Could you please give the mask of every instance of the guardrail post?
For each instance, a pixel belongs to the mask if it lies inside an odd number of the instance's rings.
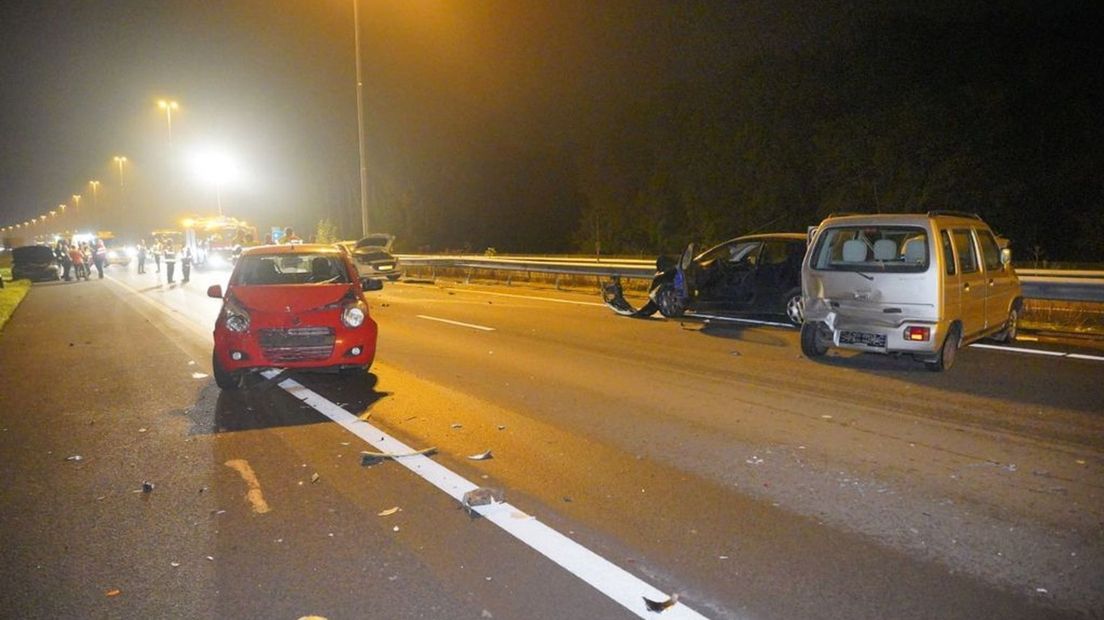
[[[465,279],[465,284],[470,284],[471,278],[473,274],[474,270],[474,268],[469,268]]]
[[[560,290],[561,274],[556,274],[555,286],[556,290]]]

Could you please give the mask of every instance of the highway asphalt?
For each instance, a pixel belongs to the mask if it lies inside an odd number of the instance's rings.
[[[371,379],[297,373],[292,379],[317,395],[314,408],[280,385],[259,382],[238,393],[220,393],[210,377],[210,327],[219,304],[203,292],[227,274],[195,272],[189,285],[173,285],[115,267],[104,281],[35,285],[0,337],[0,549],[1,608],[17,617],[181,617],[610,618],[658,615],[637,604],[618,602],[618,573],[588,570],[605,562],[630,576],[628,598],[678,593],[678,602],[657,618],[696,613],[713,618],[1035,618],[1092,616],[1104,612],[1104,474],[1104,358],[1098,350],[1019,342],[1018,348],[1074,353],[1075,357],[970,347],[947,374],[933,374],[911,360],[844,354],[814,362],[801,358],[795,330],[714,320],[637,320],[616,316],[591,295],[521,288],[399,283],[371,296],[381,344]],[[474,515],[424,477],[392,460],[361,466],[360,451],[374,450],[375,430],[414,449],[437,447],[428,461],[469,483],[495,489],[511,509],[498,517]],[[371,414],[365,423],[340,424],[323,414],[332,409]],[[557,552],[584,556],[583,569],[540,554],[548,539]],[[511,532],[511,519],[548,528],[541,534]],[[467,458],[488,449],[494,458],[478,461]]]

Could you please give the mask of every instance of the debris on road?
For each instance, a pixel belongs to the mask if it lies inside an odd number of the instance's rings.
[[[174,568],[181,566],[181,563],[175,561],[171,561],[173,562],[170,562],[170,566]]]
[[[147,481],[142,481],[141,493],[151,493],[154,489],[155,486],[154,483]]]
[[[371,416],[371,410],[366,408],[361,414],[356,417],[359,422],[367,422]]]
[[[754,455],[750,459],[746,459],[746,463],[753,465],[763,464],[764,460],[762,458]]]
[[[504,492],[500,489],[485,487],[480,487],[465,493],[462,497],[462,506],[471,514],[475,506],[492,505],[504,502]]]
[[[389,516],[398,512],[402,509],[396,506],[392,508],[384,510],[378,513],[378,516],[383,517]]]
[[[463,428],[463,425],[459,423],[452,423],[450,426],[451,429],[459,429]]]
[[[311,479],[310,479],[312,484],[317,482],[320,478],[320,475],[316,472],[312,474]]]
[[[208,377],[209,375],[199,372],[193,372],[192,374],[192,378],[195,379],[204,379]]]
[[[108,597],[115,597],[121,594],[121,590],[116,588],[114,589],[106,590],[105,595]]]
[[[505,430],[507,426],[503,425],[498,425],[497,428],[500,431]]]
[[[73,456],[66,457],[65,460],[66,461],[78,462],[83,460],[83,457],[80,455],[71,455]]]
[[[384,453],[365,451],[361,451],[361,464],[366,466],[374,464],[384,459],[391,459],[421,455],[428,455],[437,452],[436,446],[406,453]]]
[[[646,597],[643,597],[648,610],[652,612],[661,612],[671,607],[677,603],[678,599],[678,594],[676,593],[671,595],[666,601],[655,601],[651,600]]]
[[[487,450],[484,452],[468,456],[467,458],[470,460],[477,460],[475,461],[484,460],[489,460],[494,458],[491,450]]]

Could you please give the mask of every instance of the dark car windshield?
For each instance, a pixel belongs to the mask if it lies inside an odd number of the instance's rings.
[[[12,250],[12,258],[14,263],[48,263],[54,260],[54,255],[53,250],[49,247],[41,245],[23,246]]]
[[[838,271],[917,273],[927,271],[930,262],[927,233],[923,228],[902,226],[873,226],[845,226],[828,228],[820,237],[812,256],[811,265],[815,270]]]
[[[305,253],[293,254],[249,255],[242,258],[235,272],[234,283],[238,285],[261,285],[328,284],[346,283],[350,282],[345,265],[340,256],[329,254]]]

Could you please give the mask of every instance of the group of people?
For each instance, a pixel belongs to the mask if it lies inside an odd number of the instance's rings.
[[[190,279],[190,272],[194,257],[192,247],[184,243],[179,251],[170,237],[162,240],[154,239],[154,243],[149,247],[143,238],[137,245],[137,273],[142,274],[146,273],[146,262],[151,255],[155,265],[156,273],[160,273],[162,261],[166,268],[166,282],[175,284],[175,266],[179,260],[181,267],[181,283],[187,283]]]
[[[107,258],[107,251],[102,239],[97,239],[90,242],[59,239],[56,244],[54,250],[55,257],[63,270],[63,280],[70,281],[75,278],[89,280],[91,276],[91,271],[94,266],[101,280],[104,276],[104,269]]]

